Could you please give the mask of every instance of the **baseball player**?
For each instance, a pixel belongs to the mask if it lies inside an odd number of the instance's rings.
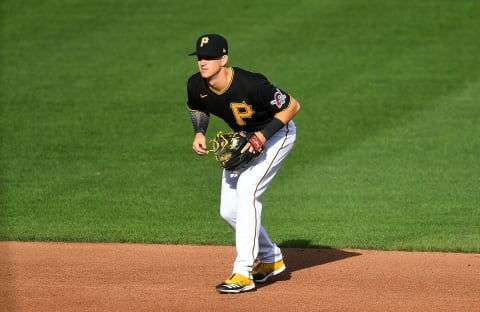
[[[264,283],[271,277],[282,272],[286,269],[280,248],[271,241],[261,222],[262,205],[261,198],[293,147],[296,136],[296,128],[292,119],[300,109],[300,103],[286,92],[270,83],[264,75],[247,71],[237,67],[228,67],[228,44],[225,38],[216,34],[207,34],[199,37],[196,43],[196,51],[190,54],[197,57],[199,71],[190,77],[187,84],[188,106],[194,130],[193,151],[200,156],[208,155],[207,143],[205,134],[209,124],[210,114],[214,114],[225,121],[233,131],[245,131],[254,133],[241,152],[250,153],[263,152],[250,166],[239,171],[223,170],[221,190],[220,215],[235,231],[237,255],[233,265],[232,274],[222,283],[216,286],[216,290],[221,293],[239,293],[255,289],[255,283]]]

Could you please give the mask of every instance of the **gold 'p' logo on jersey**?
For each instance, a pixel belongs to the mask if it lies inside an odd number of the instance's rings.
[[[254,112],[251,105],[246,104],[248,103],[243,102],[241,103],[230,103],[230,107],[232,111],[235,118],[237,125],[243,126],[247,123],[243,120],[246,119],[251,118]]]
[[[201,38],[200,47],[203,47],[203,45],[208,43],[209,42],[209,38],[207,37],[203,37]]]

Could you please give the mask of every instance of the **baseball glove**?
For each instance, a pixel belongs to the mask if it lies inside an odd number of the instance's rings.
[[[254,133],[248,133],[244,131],[227,133],[222,133],[221,131],[217,133],[215,138],[210,141],[213,146],[211,151],[215,153],[215,158],[222,168],[231,171],[237,171],[250,165],[263,151],[263,145],[255,135]],[[241,153],[242,150],[249,141],[255,150],[253,152],[247,151]]]

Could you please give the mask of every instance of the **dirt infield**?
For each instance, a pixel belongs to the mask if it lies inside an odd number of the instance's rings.
[[[81,244],[0,242],[0,311],[357,311],[480,311],[480,254],[426,253],[323,249],[283,249],[288,271],[266,284],[258,286],[256,291],[234,295],[218,294],[213,287],[228,276],[235,254],[234,247],[186,246],[130,244]]]

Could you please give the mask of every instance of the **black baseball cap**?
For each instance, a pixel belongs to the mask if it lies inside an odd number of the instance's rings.
[[[196,51],[188,55],[193,55],[208,56],[222,56],[228,54],[228,45],[227,40],[223,37],[217,34],[206,34],[201,36],[197,39],[196,46]]]

